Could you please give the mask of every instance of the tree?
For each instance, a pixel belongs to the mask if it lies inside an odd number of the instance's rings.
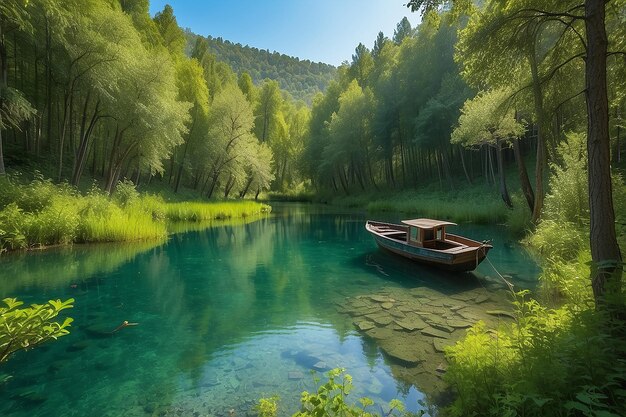
[[[2,138],[2,131],[9,127],[15,128],[19,128],[20,123],[29,118],[33,115],[34,110],[28,101],[19,90],[9,87],[8,80],[8,68],[7,45],[6,40],[7,34],[20,29],[29,25],[28,20],[28,15],[26,9],[28,2],[27,0],[9,0],[0,5],[0,176],[5,174]]]
[[[503,89],[479,93],[474,99],[465,102],[459,118],[459,125],[452,133],[450,142],[460,144],[466,147],[470,147],[487,145],[495,147],[497,159],[501,195],[503,200],[508,207],[513,207],[507,188],[502,153],[502,144],[507,143],[523,134],[525,130],[525,126],[517,121],[513,109],[507,107],[507,99],[510,95],[510,91]]]
[[[216,97],[209,112],[209,123],[208,140],[205,144],[206,158],[210,166],[209,173],[209,189],[206,195],[211,198],[221,177],[224,173],[239,176],[239,172],[231,166],[238,163],[243,168],[242,155],[246,153],[246,148],[256,141],[251,132],[254,125],[254,118],[251,106],[242,92],[237,86],[229,86],[219,93]],[[227,181],[232,180],[227,177]]]
[[[517,2],[507,9],[511,20],[525,20],[540,25],[556,21],[563,24],[563,34],[572,34],[578,38],[584,51],[585,73],[585,95],[587,107],[587,141],[590,214],[590,243],[593,265],[591,279],[597,308],[604,308],[610,305],[624,303],[617,295],[621,294],[622,282],[622,257],[616,237],[610,162],[609,114],[607,84],[607,62],[609,39],[606,32],[607,6],[612,0],[591,0],[549,1],[527,0]],[[443,4],[444,0],[410,0],[406,5],[413,11],[422,10],[423,14],[433,13]],[[461,9],[471,7],[471,0],[454,0],[454,6]],[[622,9],[615,0],[615,9],[608,9],[618,15]],[[577,57],[572,57],[569,62]]]
[[[412,35],[412,28],[410,23],[406,17],[403,17],[401,21],[398,23],[394,32],[393,40],[398,46],[402,43],[404,39]]]

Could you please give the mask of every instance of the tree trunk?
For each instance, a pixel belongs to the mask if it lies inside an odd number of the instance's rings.
[[[6,45],[4,41],[4,37],[2,31],[2,26],[0,26],[0,89],[5,89],[8,85],[8,65]],[[3,155],[2,130],[0,126],[0,175],[4,175],[6,174]],[[1,97],[0,100],[0,108],[2,108],[3,104]]]
[[[606,308],[619,303],[623,303],[621,291],[622,259],[616,237],[610,165],[610,144],[607,87],[606,56],[608,43],[605,26],[605,0],[585,0],[585,20],[587,44],[587,51],[585,71],[588,126],[587,144],[590,218],[590,243],[592,258],[591,278],[596,308]]]
[[[459,152],[462,166],[463,171],[467,181],[469,185],[472,185],[472,181],[470,175],[469,175],[467,170],[466,165],[464,158],[464,150],[463,148],[459,148]]]
[[[534,208],[534,193],[529,179],[528,174],[523,157],[521,151],[519,143],[519,139],[515,138],[512,140],[513,146],[514,154],[519,175],[521,188],[526,200],[530,210],[532,212]]]
[[[532,216],[532,222],[537,223],[542,211],[544,199],[543,174],[544,168],[546,164],[545,134],[549,131],[546,126],[542,92],[541,89],[541,81],[539,77],[535,52],[534,50],[528,54],[533,84],[533,95],[535,111],[537,118],[537,144],[536,155],[535,178],[535,194],[533,211]]]
[[[506,183],[506,178],[504,170],[504,165],[502,151],[502,146],[500,138],[496,138],[496,153],[498,169],[499,179],[499,190],[502,198],[507,207],[511,208],[513,207],[508,190]]]

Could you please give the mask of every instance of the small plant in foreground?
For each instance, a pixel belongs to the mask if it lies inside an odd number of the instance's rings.
[[[327,373],[328,381],[319,386],[316,393],[302,392],[301,397],[301,410],[293,414],[293,417],[372,417],[381,415],[366,410],[375,404],[370,398],[364,397],[358,399],[358,404],[348,402],[347,398],[353,388],[351,375],[345,373],[345,369],[336,368]],[[256,407],[259,417],[275,417],[278,409],[277,403],[278,397],[262,398]],[[389,404],[389,410],[384,416],[398,415],[405,416],[420,417],[424,415],[423,410],[415,414],[406,412],[403,403],[398,400],[392,400]]]
[[[69,333],[67,329],[73,320],[72,318],[67,318],[61,323],[52,321],[63,309],[73,308],[74,298],[65,301],[57,300],[51,300],[42,305],[34,304],[25,308],[18,308],[24,303],[14,298],[6,298],[2,301],[7,307],[0,307],[0,343],[0,363],[4,362],[14,353],[20,350],[26,350],[34,348],[51,339],[56,339]]]

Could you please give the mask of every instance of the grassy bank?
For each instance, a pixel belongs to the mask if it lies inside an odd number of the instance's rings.
[[[469,222],[486,224],[501,223],[513,223],[518,228],[526,228],[530,219],[530,212],[520,196],[513,195],[514,209],[507,208],[497,192],[491,187],[482,184],[455,190],[448,190],[442,191],[435,187],[426,187],[419,189],[399,191],[375,192],[350,196],[336,197],[328,200],[331,204],[345,207],[362,208],[373,214],[385,212],[399,212],[405,214],[409,217],[423,217],[447,220],[458,222]]]
[[[182,202],[170,203],[158,196],[138,193],[131,184],[123,183],[111,198],[94,187],[84,194],[66,185],[55,185],[51,181],[38,178],[26,183],[20,181],[19,177],[0,177],[0,251],[68,244],[74,243],[140,241],[164,239],[167,235],[166,221],[203,221],[217,219],[239,218],[271,211],[269,206],[251,201],[221,202]]]

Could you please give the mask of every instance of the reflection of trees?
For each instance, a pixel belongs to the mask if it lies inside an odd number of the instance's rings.
[[[346,252],[346,241],[351,242],[361,234],[362,220],[295,212],[288,215],[263,218],[255,222],[241,225],[221,225],[197,232],[172,236],[169,245],[161,251],[155,251],[144,265],[142,275],[150,284],[152,296],[147,298],[164,318],[163,327],[167,332],[162,339],[172,342],[181,341],[176,348],[180,353],[179,367],[189,372],[195,378],[201,377],[202,367],[215,353],[228,345],[232,345],[259,331],[280,329],[294,325],[302,319],[332,324],[341,338],[353,328],[347,319],[337,314],[334,302],[343,299],[340,289],[345,287],[352,253]],[[338,270],[334,257],[347,259]]]
[[[50,249],[37,253],[30,252],[12,253],[0,257],[0,293],[3,297],[12,296],[22,288],[31,287],[52,288],[64,286],[83,281],[97,274],[103,274],[113,272],[122,265],[129,262],[139,254],[161,245],[163,242],[133,242],[134,243],[86,245]]]

